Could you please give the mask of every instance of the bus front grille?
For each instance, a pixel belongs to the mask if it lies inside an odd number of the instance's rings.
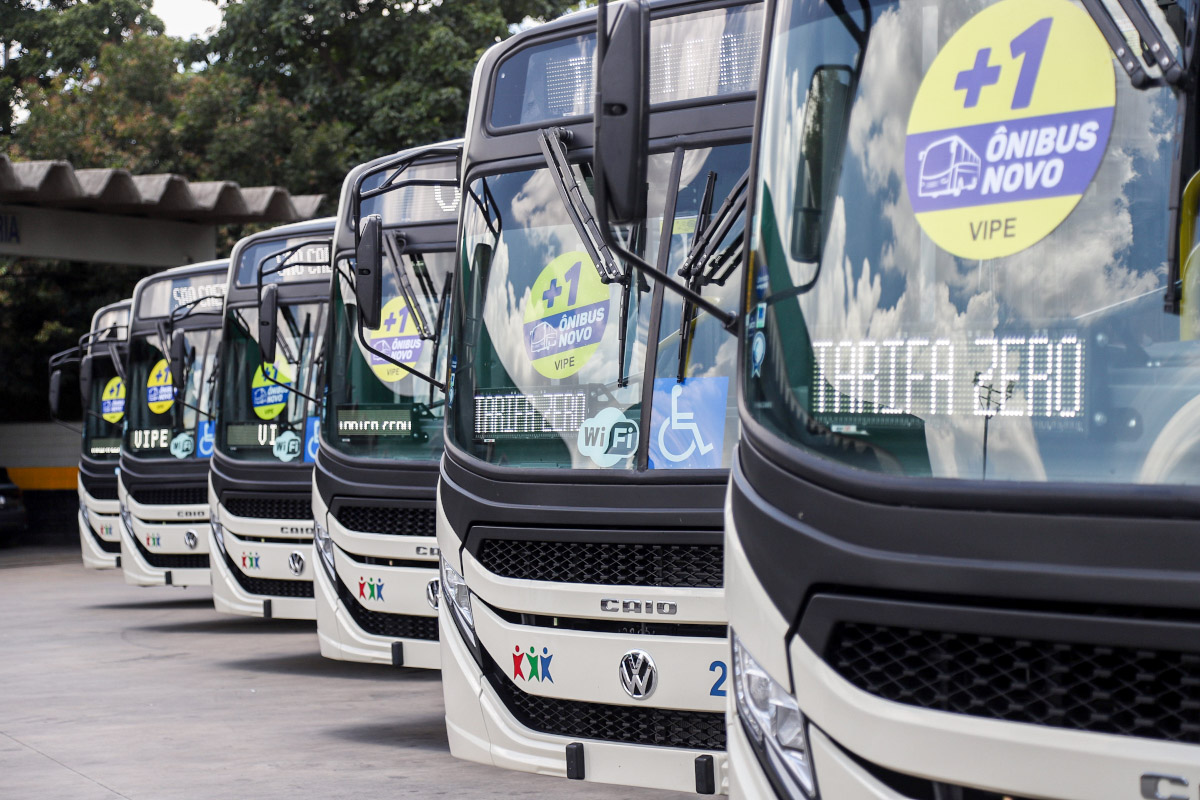
[[[825,659],[850,684],[881,698],[918,707],[985,718],[1076,730],[1200,744],[1200,653],[904,628],[874,624],[839,622],[830,637]]]
[[[725,749],[726,735],[724,713],[664,709],[645,706],[625,706],[551,698],[525,693],[515,686],[485,653],[487,680],[509,711],[525,727],[542,733],[572,738],[662,747],[720,751]]]
[[[436,533],[436,511],[432,508],[421,508],[386,506],[342,505],[336,510],[335,517],[341,525],[350,530],[360,532],[393,535],[434,537]]]
[[[723,584],[723,550],[720,544],[677,544],[597,543],[561,541],[494,539],[483,540],[478,551],[478,559],[482,567],[490,573],[503,577],[552,582],[622,586],[648,586],[702,588],[720,588]]]

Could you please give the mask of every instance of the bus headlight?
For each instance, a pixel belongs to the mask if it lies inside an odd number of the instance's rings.
[[[440,584],[441,596],[445,600],[471,645],[476,645],[473,615],[471,604],[471,593],[463,577],[443,557],[441,561],[440,574]]]
[[[119,512],[122,523],[125,529],[128,533],[130,537],[136,538],[134,532],[132,520],[132,515],[123,503],[119,507]]]
[[[314,526],[314,539],[318,553],[320,554],[321,560],[330,578],[334,579],[336,576],[334,561],[332,540],[328,532],[319,521],[315,521]]]
[[[214,541],[221,553],[225,554],[225,545],[223,537],[223,525],[214,518],[210,520],[210,523]]]
[[[744,648],[737,636],[733,634],[733,678],[737,711],[755,748],[774,777],[773,782],[785,789],[792,798],[816,799],[815,783],[806,733],[807,721],[791,694],[762,668]]]

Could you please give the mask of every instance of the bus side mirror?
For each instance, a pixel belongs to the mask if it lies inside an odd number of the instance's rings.
[[[51,371],[49,383],[49,405],[51,417],[56,420],[60,418],[61,397],[63,376],[61,369],[56,368]]]
[[[362,219],[360,235],[355,254],[355,293],[359,316],[365,328],[372,330],[378,328],[381,323],[382,299],[382,217],[376,213]]]
[[[183,387],[184,365],[185,357],[186,341],[182,333],[177,331],[172,336],[169,349],[170,369],[173,385],[179,392]]]
[[[607,22],[607,15],[602,13],[598,19],[597,41],[601,44],[596,60],[593,170],[594,176],[593,192],[601,222],[620,225],[643,219],[646,213],[647,154],[648,137],[650,22],[648,4],[643,0],[624,0],[614,6],[612,22],[607,31],[599,29]]]
[[[258,339],[263,365],[274,364],[276,354],[278,298],[278,284],[269,284],[263,288],[259,304],[259,332]]]
[[[842,144],[845,140],[854,90],[854,76],[851,69],[843,65],[819,65],[812,73],[805,100],[801,131],[804,157],[800,162],[794,214],[797,224],[793,227],[791,247],[793,257],[800,262],[815,263],[821,260],[828,224],[827,213],[831,208],[837,190],[842,156]]]

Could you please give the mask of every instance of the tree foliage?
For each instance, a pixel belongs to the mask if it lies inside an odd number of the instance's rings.
[[[462,136],[475,65],[483,51],[528,17],[549,18],[581,4],[576,0],[241,0],[224,5],[224,22],[212,39],[184,42],[165,36],[148,0],[9,0],[0,6],[0,42],[6,56],[0,64],[0,137],[13,160],[65,159],[78,168],[125,168],[136,174],[171,171],[193,180],[234,180],[244,186],[280,184],[294,193],[324,193],[331,212],[345,174],[353,165],[402,148]],[[45,418],[46,357],[74,343],[99,305],[127,296],[146,270],[28,261],[0,265],[0,375],[0,409],[9,420]],[[241,231],[226,231],[222,241],[227,247]]]

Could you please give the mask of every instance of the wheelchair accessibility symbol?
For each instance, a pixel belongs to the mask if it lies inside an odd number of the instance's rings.
[[[315,462],[316,457],[319,447],[319,433],[320,417],[315,415],[307,417],[305,438],[304,461],[310,463]]]
[[[728,377],[687,378],[682,384],[671,378],[655,379],[652,421],[653,432],[649,456],[649,467],[654,469],[689,468],[719,468],[722,464],[728,384]]]

